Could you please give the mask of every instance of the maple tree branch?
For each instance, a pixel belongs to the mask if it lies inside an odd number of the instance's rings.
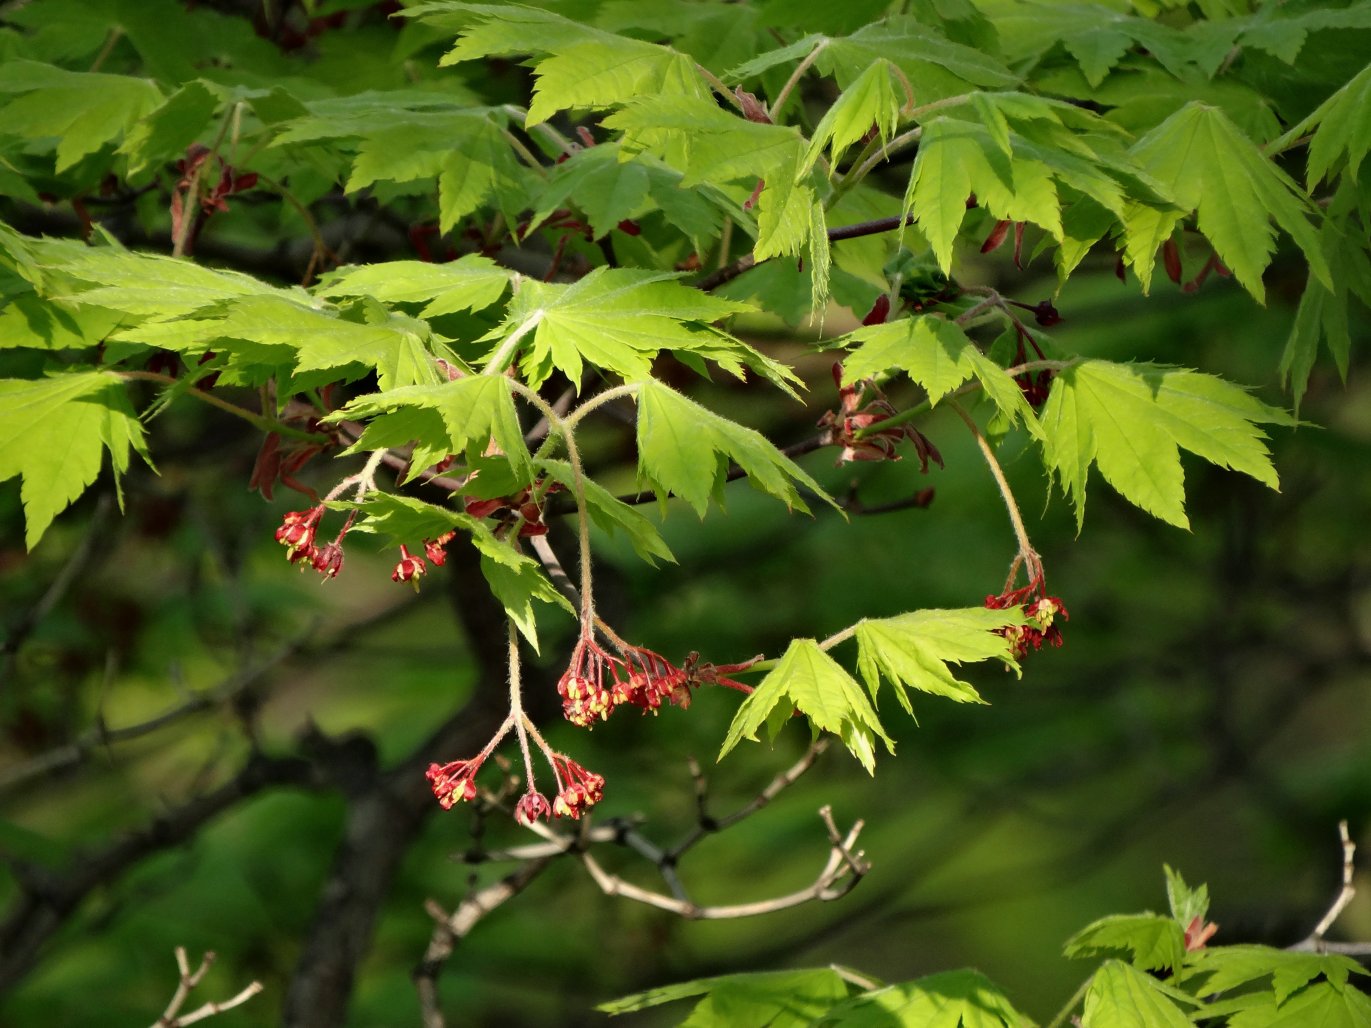
[[[210,391],[192,388],[185,393],[251,424],[263,432],[274,433],[283,437],[322,444],[329,444],[333,440],[327,435],[299,430],[265,415],[259,414],[226,400]],[[121,379],[145,381],[172,386],[179,384],[181,380],[167,374],[137,370],[121,370],[112,373]]]
[[[153,1023],[152,1028],[180,1028],[237,1007],[264,990],[260,981],[254,981],[228,1000],[206,1002],[200,1007],[186,1014],[178,1014],[190,993],[200,982],[217,957],[213,950],[205,953],[199,966],[193,973],[190,969],[185,947],[178,946],[175,950],[175,957],[180,975],[178,985],[166,1009],[159,1019]]]
[[[1357,892],[1354,883],[1354,859],[1356,846],[1350,836],[1348,821],[1342,820],[1338,825],[1343,857],[1341,888],[1330,907],[1309,935],[1299,942],[1286,948],[1292,951],[1331,953],[1362,957],[1371,955],[1371,942],[1358,942],[1342,943],[1325,941],[1324,936],[1349,905]]]

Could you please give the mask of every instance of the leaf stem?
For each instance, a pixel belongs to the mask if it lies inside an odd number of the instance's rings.
[[[726,100],[739,112],[743,112],[743,105],[736,95],[725,85],[721,79],[698,62],[695,67],[698,74],[706,81],[713,91]]]
[[[975,421],[955,399],[949,399],[949,404],[965,423],[975,439],[990,470],[1005,504],[1018,546],[1017,564],[1020,560],[1026,565],[1031,579],[1041,572],[1041,562],[1028,537],[1021,514],[1000,464],[995,456],[993,449],[983,435]]]
[[[508,679],[509,708],[524,765],[526,791],[531,792],[535,791],[535,782],[527,728],[529,721],[522,707],[521,664],[518,640],[517,627],[512,619],[507,619]]]
[[[544,314],[543,309],[539,308],[532,313],[499,347],[493,354],[483,369],[481,374],[490,375],[503,374],[507,369],[522,339],[540,323]]]
[[[198,162],[192,172],[182,199],[181,220],[173,245],[172,257],[184,257],[189,244],[194,225],[198,220],[200,212],[199,186],[204,169],[218,157],[218,152],[230,125],[234,123],[236,114],[241,102],[235,102],[226,112],[212,145],[202,160]]]
[[[1044,1028],[1061,1028],[1071,1013],[1082,1001],[1094,977],[1092,972],[1080,985],[1066,1003]]]
[[[812,66],[820,55],[829,45],[831,41],[825,36],[796,67],[787,81],[777,95],[769,110],[773,122],[777,121],[778,113],[784,106],[795,89],[806,71]]]
[[[583,417],[609,402],[621,397],[635,395],[640,388],[639,383],[627,383],[604,390],[581,404],[564,419],[564,425],[570,431]]]
[[[264,432],[274,433],[283,437],[318,443],[326,443],[332,441],[330,436],[300,430],[232,403],[210,392],[191,388],[189,395],[250,423]],[[148,381],[169,386],[177,385],[179,380],[171,376],[149,371],[128,370],[114,372],[120,379]]]

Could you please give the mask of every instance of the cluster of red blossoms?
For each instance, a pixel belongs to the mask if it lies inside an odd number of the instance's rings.
[[[1009,641],[1012,654],[1016,659],[1022,659],[1030,649],[1039,651],[1045,642],[1055,647],[1062,647],[1064,640],[1056,620],[1058,614],[1064,620],[1069,620],[1069,613],[1060,598],[1046,595],[1043,578],[1038,576],[1024,588],[985,597],[985,607],[992,609],[1005,609],[1021,605],[1029,624],[1004,626],[996,631]]]
[[[287,548],[287,561],[301,567],[310,566],[326,578],[335,578],[343,568],[344,556],[342,544],[355,519],[356,511],[350,511],[342,528],[332,542],[316,545],[317,529],[327,510],[323,503],[307,510],[289,512],[284,516],[282,525],[275,531],[275,539]],[[405,545],[401,546],[401,558],[392,572],[392,580],[398,582],[414,582],[417,589],[418,581],[427,571],[427,561],[441,567],[446,561],[445,545],[456,535],[451,530],[434,540],[423,540],[424,552],[427,559],[411,554]]]
[[[545,535],[549,529],[543,520],[544,512],[541,498],[563,489],[559,483],[547,483],[542,479],[510,496],[488,499],[469,497],[464,500],[464,511],[472,517],[481,518],[493,517],[499,524],[496,530],[498,535],[515,523],[519,524],[518,534],[520,538]]]
[[[326,578],[336,577],[342,569],[344,557],[342,543],[355,518],[355,512],[351,512],[335,539],[321,546],[316,546],[315,539],[317,528],[326,511],[326,506],[320,504],[305,511],[289,512],[284,516],[282,525],[275,531],[275,539],[287,547],[287,558],[290,563],[299,563],[302,569],[307,563]]]
[[[699,662],[697,653],[690,654],[679,668],[658,654],[640,647],[624,647],[619,657],[611,654],[584,634],[575,647],[568,667],[557,683],[566,719],[579,727],[589,727],[608,718],[615,709],[624,705],[636,706],[645,713],[656,714],[664,702],[686,709],[691,701],[691,688],[706,684],[724,685],[745,692],[752,691],[749,687],[724,676],[747,668],[753,661],[732,665],[715,665]]]
[[[542,794],[531,789],[516,804],[515,817],[520,824],[530,825],[539,818],[567,818],[576,820],[603,798],[604,778],[561,754],[550,754],[550,760],[557,783],[557,793],[551,802]],[[470,760],[430,765],[426,774],[436,798],[444,809],[451,809],[457,802],[474,800],[477,793],[475,777],[486,757],[481,755]]]

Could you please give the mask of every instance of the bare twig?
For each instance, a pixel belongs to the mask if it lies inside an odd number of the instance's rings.
[[[852,849],[864,824],[859,819],[843,837],[833,823],[830,808],[824,807],[820,812],[830,836],[831,852],[826,864],[810,886],[792,893],[766,900],[730,905],[700,906],[686,899],[642,888],[604,870],[590,853],[581,853],[581,859],[598,886],[608,895],[620,896],[673,913],[690,920],[714,920],[744,918],[775,912],[817,900],[830,901],[841,897],[851,890],[870,869],[862,851]]]
[[[1352,956],[1371,956],[1371,942],[1359,942],[1341,943],[1325,941],[1324,936],[1349,905],[1356,893],[1354,882],[1354,858],[1356,847],[1350,836],[1348,822],[1342,819],[1338,825],[1343,855],[1342,880],[1341,889],[1326,913],[1306,939],[1286,948],[1293,951],[1304,951],[1322,953],[1335,953]]]
[[[185,947],[176,947],[175,954],[180,976],[176,991],[161,1017],[153,1024],[152,1028],[179,1028],[208,1018],[238,1006],[263,991],[263,985],[255,980],[234,996],[224,1001],[209,1001],[189,1013],[178,1014],[190,993],[200,982],[216,959],[216,954],[212,951],[206,952],[198,968],[191,972]]]

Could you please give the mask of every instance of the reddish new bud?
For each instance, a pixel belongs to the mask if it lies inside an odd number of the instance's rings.
[[[344,561],[343,548],[337,540],[329,543],[322,547],[315,550],[311,558],[312,567],[327,578],[337,577],[342,568]]]

